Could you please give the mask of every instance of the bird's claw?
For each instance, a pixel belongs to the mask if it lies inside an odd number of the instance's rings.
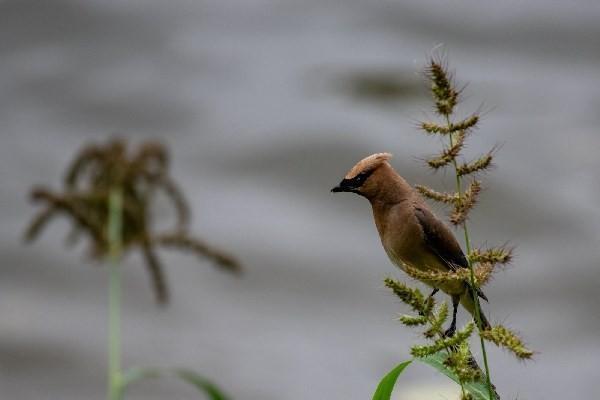
[[[455,325],[451,325],[444,333],[444,337],[448,338],[453,337],[456,331],[456,327]]]

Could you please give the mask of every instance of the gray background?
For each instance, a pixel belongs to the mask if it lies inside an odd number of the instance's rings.
[[[42,182],[58,190],[61,173],[80,146],[121,133],[136,142],[150,138],[161,138],[173,151],[172,173],[185,189],[194,209],[193,231],[215,244],[231,250],[243,260],[247,272],[240,278],[231,277],[185,254],[162,252],[174,296],[168,309],[156,308],[138,254],[125,260],[124,365],[189,366],[217,381],[235,400],[369,399],[382,374],[407,357],[410,344],[421,340],[416,333],[401,326],[394,317],[406,309],[382,287],[384,276],[404,277],[388,261],[378,241],[367,202],[353,195],[332,196],[328,191],[358,159],[378,150],[394,152],[393,164],[411,183],[428,183],[438,188],[452,188],[451,176],[429,173],[420,160],[438,149],[440,143],[417,132],[413,126],[431,110],[419,72],[433,47],[443,42],[459,83],[469,83],[461,110],[466,113],[485,103],[486,116],[467,150],[472,156],[501,143],[494,170],[484,177],[487,190],[471,221],[475,244],[508,242],[517,246],[517,259],[487,287],[491,319],[517,329],[538,352],[534,361],[522,363],[494,347],[490,352],[493,377],[504,399],[591,398],[597,391],[600,314],[598,310],[600,119],[599,115],[600,9],[597,2],[506,1],[485,7],[482,2],[388,1],[113,1],[0,1],[0,257],[0,397],[15,399],[100,399],[105,396],[106,268],[86,261],[83,247],[68,251],[62,245],[69,223],[57,220],[34,245],[25,248],[20,237],[35,208],[26,200],[29,187]],[[411,367],[398,385],[397,399],[455,399],[448,381],[424,366]],[[197,399],[192,389],[173,380],[143,382],[131,389],[129,399]],[[399,95],[385,102],[356,89],[361,77],[390,75],[398,78]],[[163,204],[156,212],[169,219],[168,207]]]

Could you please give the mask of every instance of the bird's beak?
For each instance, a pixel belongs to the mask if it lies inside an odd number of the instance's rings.
[[[350,184],[349,184],[348,180],[345,179],[340,182],[340,184],[332,189],[331,188],[331,192],[337,193],[338,192],[354,192],[357,190]]]

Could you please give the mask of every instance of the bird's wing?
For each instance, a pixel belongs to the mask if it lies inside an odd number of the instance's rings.
[[[450,270],[454,271],[458,268],[468,268],[469,264],[458,242],[452,232],[446,225],[436,218],[434,214],[426,208],[421,206],[415,206],[415,214],[423,232],[425,242],[430,249]],[[478,296],[487,301],[489,301],[480,288],[475,288]],[[470,283],[466,284],[470,287]]]
[[[426,208],[421,206],[415,206],[415,214],[424,234],[424,240],[429,248],[450,270],[454,271],[458,267],[468,268],[468,262],[458,242],[451,231],[446,225],[436,218],[434,214]]]

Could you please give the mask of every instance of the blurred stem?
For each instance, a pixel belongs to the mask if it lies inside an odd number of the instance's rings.
[[[113,188],[110,193],[109,202],[108,238],[109,246],[109,338],[108,361],[108,400],[120,400],[121,396],[121,331],[120,324],[121,292],[120,259],[122,248],[122,192],[120,188]]]
[[[479,298],[477,292],[473,266],[469,257],[466,257],[470,273],[470,279],[472,295],[474,299],[475,309],[475,318],[478,329],[481,333],[482,325],[481,312]],[[489,399],[494,400],[495,398],[491,382],[489,366],[485,344],[482,336],[479,335],[486,378],[486,382],[488,389]],[[463,225],[465,244],[467,254],[471,254],[471,245],[467,221],[465,220],[462,225]],[[460,198],[462,198],[462,189],[461,178],[456,170],[458,170],[456,158],[454,158],[453,163],[455,170],[457,192]],[[444,117],[449,128],[451,124],[448,114]],[[451,148],[454,144],[454,139],[451,133],[449,137]]]

